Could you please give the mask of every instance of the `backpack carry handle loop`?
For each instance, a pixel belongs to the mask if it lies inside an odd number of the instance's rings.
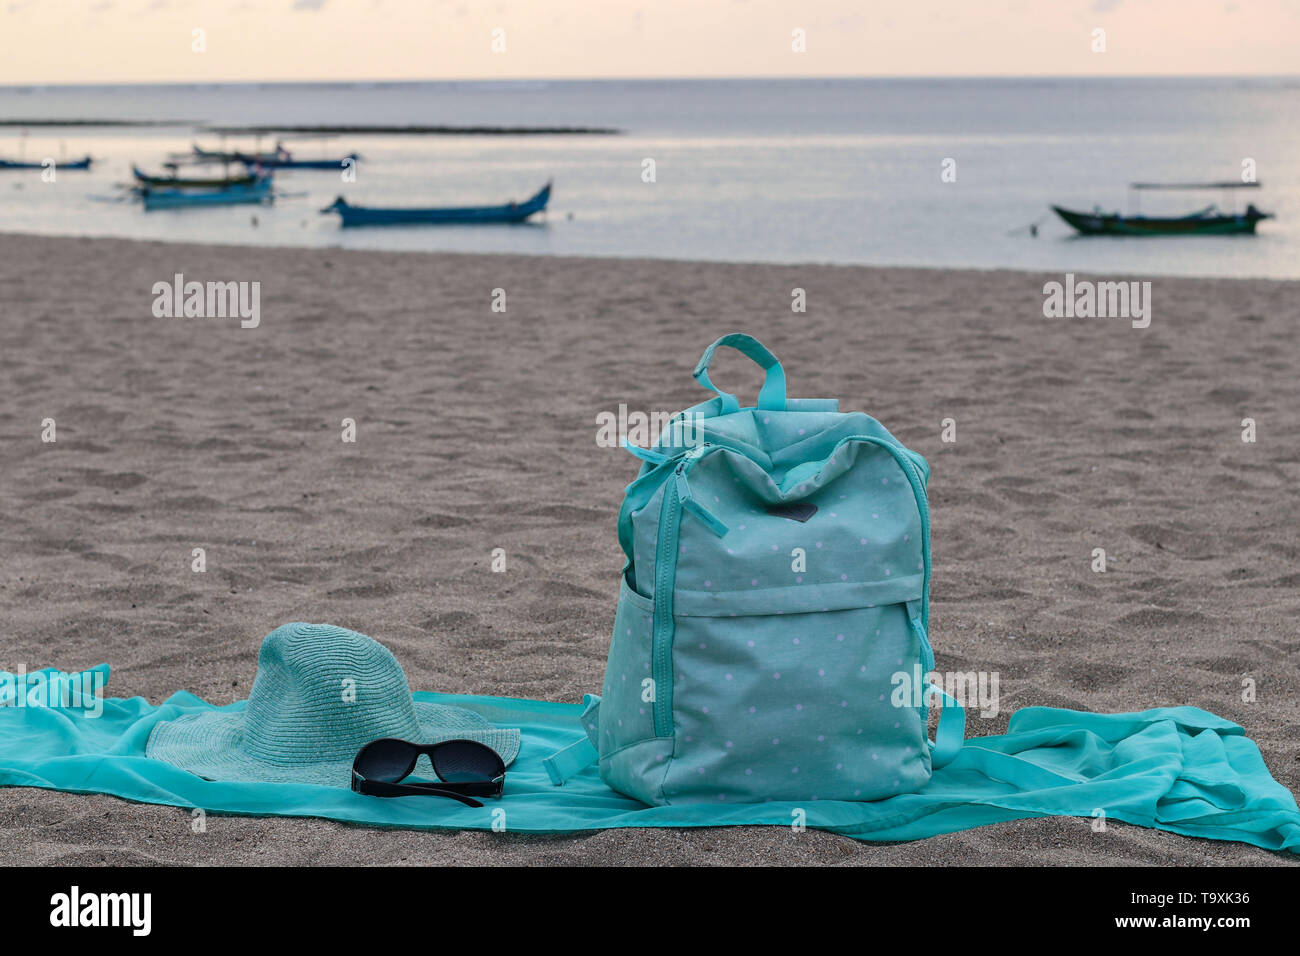
[[[786,381],[784,371],[777,357],[756,339],[746,333],[731,333],[718,339],[706,349],[694,370],[693,376],[702,386],[715,392],[722,398],[722,414],[739,411],[739,403],[735,396],[716,387],[708,378],[708,369],[717,348],[726,346],[735,349],[753,361],[766,371],[766,377],[758,397],[757,407],[766,410],[786,411]]]

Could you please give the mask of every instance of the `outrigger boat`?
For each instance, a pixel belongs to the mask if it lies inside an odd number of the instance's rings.
[[[344,227],[376,225],[423,224],[459,224],[520,223],[537,213],[544,211],[549,201],[552,183],[548,182],[537,194],[522,203],[510,203],[495,206],[411,208],[352,206],[341,196],[331,205],[322,210],[322,214],[339,213]]]
[[[1075,211],[1052,205],[1053,211],[1082,235],[1140,236],[1255,234],[1258,222],[1274,216],[1260,211],[1251,203],[1242,214],[1224,213],[1213,205],[1180,217],[1156,217],[1103,212],[1098,206],[1092,213]],[[1134,183],[1129,187],[1134,190],[1184,190],[1258,188],[1258,182],[1219,182],[1215,183]]]
[[[256,165],[263,165],[277,158],[279,150],[266,153],[245,153],[205,150],[194,143],[191,154],[193,161],[197,163],[250,163]],[[178,154],[174,154],[174,158],[178,158]]]
[[[0,170],[39,170],[45,168],[43,162],[30,162],[10,160],[0,158]],[[55,160],[55,168],[60,171],[79,170],[90,170],[93,160],[88,154],[84,159],[63,161]]]
[[[263,175],[247,185],[235,185],[217,189],[204,188],[198,189],[161,189],[148,186],[141,187],[140,191],[146,212],[161,209],[203,206],[214,206],[248,204],[259,204],[273,200],[272,177]]]
[[[220,189],[238,185],[248,185],[254,183],[258,177],[251,173],[243,175],[219,178],[205,178],[181,177],[173,164],[170,176],[155,176],[144,172],[138,167],[133,165],[133,175],[138,182],[145,186],[161,188],[189,188]]]
[[[333,170],[342,168],[349,160],[355,163],[360,159],[359,154],[353,153],[337,159],[298,159],[281,143],[277,143],[274,151],[249,153],[238,151],[229,152],[204,150],[195,144],[192,148],[196,161],[207,163],[225,163],[238,162],[250,167],[259,167],[271,169]]]
[[[283,156],[272,158],[259,158],[255,156],[239,153],[234,154],[238,161],[251,166],[258,165],[270,169],[334,170],[343,168],[348,161],[356,162],[360,159],[359,154],[353,153],[338,159],[324,159],[302,160],[295,159],[286,152]]]

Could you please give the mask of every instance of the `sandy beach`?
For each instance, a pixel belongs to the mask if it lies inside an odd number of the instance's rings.
[[[1000,672],[1002,713],[969,722],[971,735],[1002,733],[1012,710],[1035,704],[1113,713],[1188,703],[1243,724],[1281,784],[1300,791],[1300,452],[1300,283],[1259,280],[1152,278],[1150,328],[1134,329],[1126,319],[1044,319],[1042,287],[1062,274],[276,249],[0,235],[0,669],[113,665],[110,694],[160,701],[181,688],[222,703],[248,696],[261,638],[284,621],[330,622],[367,633],[393,649],[415,689],[576,701],[601,685],[621,563],[614,518],[637,461],[597,442],[597,414],[616,410],[673,411],[705,398],[690,373],[704,346],[726,331],[751,331],[782,358],[794,396],[831,397],[873,415],[932,463],[934,642],[940,668]],[[676,831],[620,830],[560,837],[374,830],[314,820],[214,817],[198,837],[183,810],[29,789],[0,788],[0,860],[7,864],[1151,864],[1291,864],[1281,854],[1113,823],[1094,834],[1087,820],[1058,818],[998,825],[907,844],[875,845],[825,833],[753,828]],[[155,318],[153,286],[180,273],[188,280],[261,282],[260,325],[245,329],[237,319]],[[753,400],[758,377],[736,354],[720,357],[714,378]],[[192,548],[206,549],[207,573],[191,572]],[[791,313],[793,288],[806,289],[807,313]],[[506,550],[507,572],[490,571],[492,549]],[[356,420],[356,443],[340,441],[342,419]],[[957,442],[941,442],[942,420],[955,419]],[[56,420],[57,442],[40,441],[44,419]],[[1092,571],[1094,548],[1106,549],[1107,572]],[[1256,421],[1257,441],[1242,442],[1243,418]],[[1243,680],[1255,681],[1257,700],[1243,701]]]

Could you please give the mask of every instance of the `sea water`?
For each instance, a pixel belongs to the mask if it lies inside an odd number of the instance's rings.
[[[1300,277],[1300,81],[1295,78],[687,80],[278,84],[0,88],[0,119],[135,119],[171,124],[141,127],[0,127],[0,157],[96,157],[91,173],[60,172],[51,184],[37,173],[0,172],[0,231],[227,243],[384,249],[1021,269],[1105,274]],[[362,153],[354,182],[335,170],[279,172],[275,206],[146,211],[124,197],[132,161],[157,173],[167,153],[223,144],[218,136],[193,129],[195,124],[387,124],[617,127],[616,136],[375,135],[285,140],[302,157]],[[1076,237],[1048,205],[1180,215],[1211,204],[1242,208],[1249,201],[1276,215],[1252,237],[1121,239]],[[549,213],[527,226],[455,226],[341,230],[336,216],[318,212],[338,195],[365,205],[472,205],[524,200],[550,178],[556,183]],[[1202,193],[1132,193],[1132,181],[1238,180],[1252,169],[1263,188]],[[230,148],[270,148],[276,137],[228,137]]]

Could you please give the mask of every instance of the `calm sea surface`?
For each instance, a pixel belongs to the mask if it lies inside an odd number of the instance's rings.
[[[886,264],[1114,273],[1300,277],[1300,78],[1269,79],[1140,79],[611,81],[0,88],[0,119],[135,119],[176,121],[176,125],[145,128],[0,128],[0,157],[95,156],[92,173],[60,172],[56,183],[42,183],[39,173],[0,171],[0,231],[253,244],[760,261]],[[218,136],[192,132],[192,124],[393,124],[613,126],[626,132],[617,136],[359,136],[287,141],[302,156],[361,152],[356,182],[344,183],[339,172],[282,172],[275,206],[153,212],[121,199],[132,161],[156,172],[169,152],[221,145]],[[1215,203],[1229,208],[1252,202],[1279,217],[1262,224],[1257,238],[1079,239],[1049,213],[1048,204],[1132,210],[1131,180],[1237,180],[1246,159],[1253,160],[1263,189],[1141,195],[1142,212],[1183,213]],[[539,225],[520,227],[415,227],[345,231],[318,211],[341,193],[354,203],[377,205],[487,204],[525,198],[553,177],[551,212]],[[941,181],[943,160],[955,160],[956,182]],[[654,159],[656,182],[642,182],[643,160]],[[252,138],[231,139],[228,147],[251,148]],[[1022,227],[1040,223],[1037,239]]]

